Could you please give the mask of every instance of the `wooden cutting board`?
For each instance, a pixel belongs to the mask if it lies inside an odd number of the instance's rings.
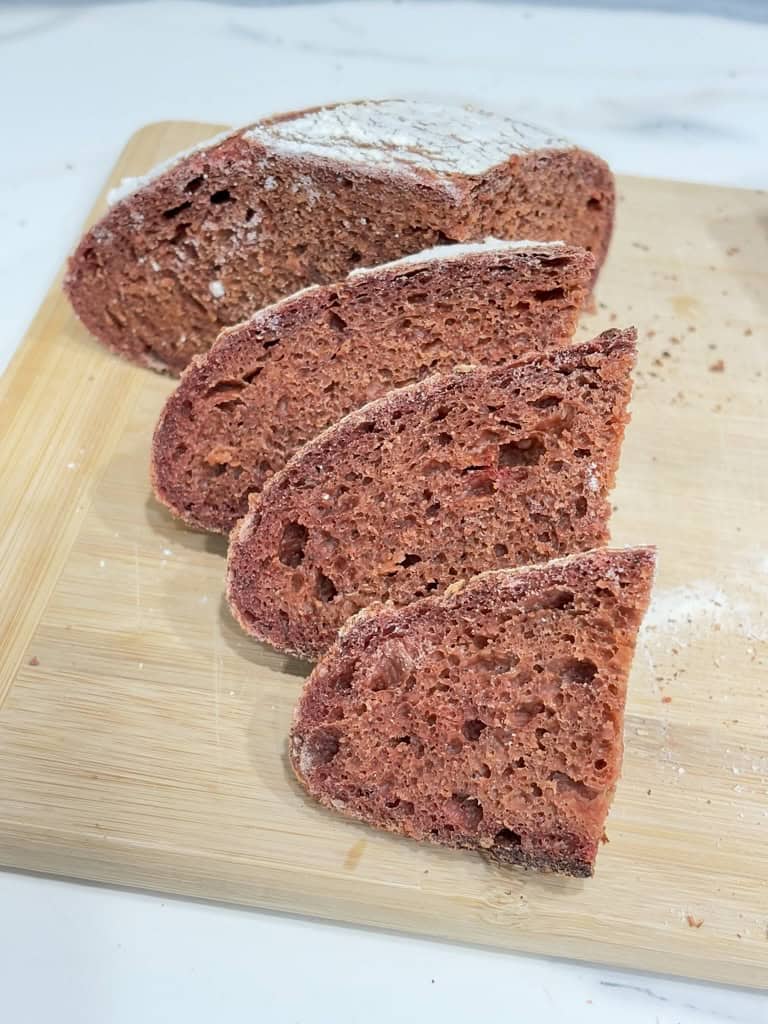
[[[151,430],[172,381],[122,363],[102,350],[73,319],[56,281],[0,386],[2,451],[0,652],[0,863],[21,868],[254,905],[476,943],[768,987],[768,431],[765,410],[768,379],[768,198],[764,194],[624,177],[615,243],[599,289],[599,312],[581,325],[582,338],[611,324],[640,326],[641,352],[634,408],[615,497],[614,541],[657,543],[660,557],[657,586],[631,677],[624,772],[593,881],[541,876],[491,865],[478,856],[424,847],[352,824],[310,804],[293,780],[286,759],[286,728],[307,667],[246,639],[232,621],[222,599],[225,542],[180,528],[152,499],[146,478]],[[110,183],[219,130],[208,125],[168,123],[146,127],[129,142]]]

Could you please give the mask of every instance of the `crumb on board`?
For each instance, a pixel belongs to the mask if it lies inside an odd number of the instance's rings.
[[[663,695],[661,699],[661,703],[668,704],[672,702],[672,697],[667,695]]]
[[[29,659],[28,664],[29,666],[36,667],[40,664],[39,660],[37,656],[33,656]]]
[[[751,327],[746,327],[743,333],[746,337],[752,336],[753,332]]]
[[[686,919],[689,927],[697,929],[701,928],[704,922],[702,918],[698,918],[691,914],[687,914]]]
[[[709,367],[709,372],[724,372],[725,368],[725,361],[721,358],[712,363]]]

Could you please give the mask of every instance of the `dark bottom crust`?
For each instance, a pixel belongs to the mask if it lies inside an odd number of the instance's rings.
[[[592,877],[594,873],[594,862],[577,857],[566,857],[549,854],[544,850],[535,853],[527,852],[516,846],[496,846],[489,848],[482,847],[473,837],[458,835],[449,840],[412,836],[383,822],[374,822],[348,808],[341,810],[331,805],[329,797],[314,793],[313,795],[326,810],[380,831],[384,831],[399,837],[444,848],[464,850],[480,854],[488,860],[503,867],[518,867],[543,873],[550,873],[583,878]],[[289,760],[298,781],[305,788],[306,783],[293,756],[289,755]]]
[[[479,850],[491,860],[504,866],[514,865],[542,872],[547,872],[584,878],[592,877],[594,873],[593,863],[575,858],[569,859],[561,857],[550,856],[545,853],[535,854],[529,854],[516,849],[504,849],[492,848],[488,850]]]

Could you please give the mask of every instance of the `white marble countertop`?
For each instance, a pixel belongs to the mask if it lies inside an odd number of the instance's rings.
[[[0,88],[4,144],[0,172],[0,368],[7,362],[75,236],[95,194],[129,133],[148,121],[171,118],[239,124],[275,111],[346,97],[404,95],[486,104],[544,124],[604,154],[618,171],[757,187],[768,184],[767,104],[768,98],[768,24],[703,16],[458,3],[356,3],[277,7],[158,2],[54,7],[0,6]],[[474,949],[280,916],[0,872],[0,986],[4,1019],[18,1023],[55,1019],[61,1024],[173,1021],[363,1022],[484,1019],[501,1014],[523,1020],[700,1024],[708,1020],[768,1022],[768,997],[752,992]]]

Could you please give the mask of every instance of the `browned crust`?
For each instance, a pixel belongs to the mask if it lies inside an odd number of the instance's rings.
[[[272,508],[281,504],[283,488],[290,488],[290,478],[300,476],[304,468],[313,465],[332,464],[331,452],[345,449],[362,423],[383,424],[390,418],[392,413],[412,407],[425,407],[437,404],[451,391],[455,389],[460,379],[481,380],[489,373],[505,373],[510,380],[524,378],[527,367],[544,361],[555,368],[573,367],[590,358],[629,358],[633,364],[636,357],[636,329],[608,330],[593,340],[541,357],[531,357],[498,371],[472,367],[459,367],[451,374],[439,374],[393,392],[352,412],[302,447],[270,481],[261,493],[249,495],[249,513],[231,530],[227,566],[227,599],[234,617],[245,631],[259,640],[276,646],[287,653],[309,660],[319,656],[316,650],[278,641],[272,633],[247,617],[237,601],[235,580],[239,567],[238,562],[253,532],[263,518],[269,517]],[[606,484],[609,490],[614,484],[615,466]],[[366,608],[359,614],[366,615]]]

